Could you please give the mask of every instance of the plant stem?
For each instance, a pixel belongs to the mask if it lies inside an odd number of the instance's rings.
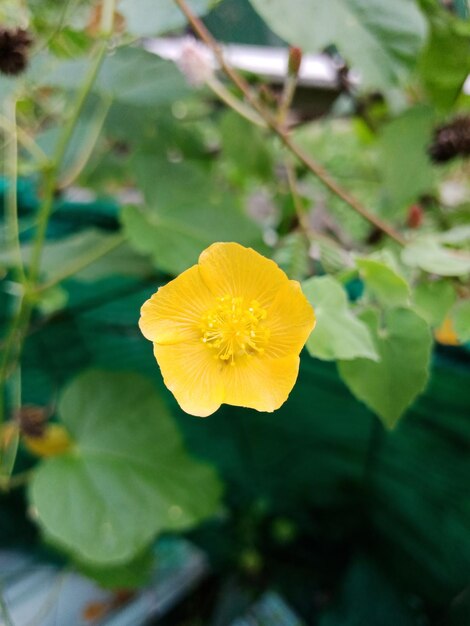
[[[281,126],[285,126],[285,122],[295,94],[298,79],[297,75],[287,74],[285,81],[280,103],[277,115],[277,123]]]
[[[0,128],[3,128],[7,133],[11,134],[16,132],[18,142],[22,144],[25,149],[43,165],[49,161],[47,156],[40,147],[28,134],[28,133],[18,126],[14,125],[9,118],[1,114],[0,115]]]
[[[256,125],[266,128],[267,126],[262,117],[260,117],[258,113],[251,108],[249,108],[229,91],[216,77],[207,80],[206,84],[218,97],[218,98],[233,110],[246,119]]]
[[[7,143],[5,169],[7,181],[6,210],[6,217],[8,237],[8,244],[15,262],[15,271],[18,282],[24,285],[25,279],[19,234],[17,194],[18,164],[18,141],[16,129],[16,100],[14,99],[6,103],[7,116],[10,126],[9,139]]]
[[[46,174],[44,197],[38,216],[38,226],[32,252],[29,273],[29,278],[32,285],[36,282],[39,275],[42,251],[45,239],[48,222],[52,210],[56,185],[56,180],[60,166],[66,153],[67,147],[91,89],[101,67],[107,48],[107,40],[103,40],[99,45],[98,51],[93,63],[78,94],[74,109],[64,128],[57,145],[51,165]]]
[[[226,62],[222,51],[218,43],[209,32],[201,21],[196,17],[188,6],[185,0],[174,0],[187,19],[193,29],[204,42],[213,52],[222,69],[243,94],[248,102],[259,114],[265,121],[267,125],[279,138],[282,142],[298,159],[307,169],[311,172],[329,189],[366,220],[401,245],[406,243],[402,235],[390,225],[369,211],[351,194],[337,183],[326,170],[299,147],[295,143],[286,129],[281,126],[269,111],[265,109],[252,92],[249,85],[241,75]]]
[[[63,271],[47,282],[37,287],[35,291],[38,294],[56,285],[79,272],[119,247],[123,244],[126,238],[123,233],[118,233],[109,240],[105,241],[102,246],[95,249],[88,254],[76,260],[74,264]]]

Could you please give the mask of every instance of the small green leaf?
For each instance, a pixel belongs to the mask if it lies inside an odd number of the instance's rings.
[[[466,252],[454,250],[442,246],[432,237],[423,237],[412,242],[405,247],[402,252],[402,261],[407,265],[411,267],[417,267],[425,271],[443,276],[462,276],[470,273],[470,254]]]
[[[451,283],[447,280],[440,280],[436,281],[431,281],[419,284],[414,291],[414,307],[417,313],[421,315],[432,327],[437,327],[441,325],[448,312],[454,304],[456,297],[455,290]]]
[[[387,428],[393,428],[405,411],[419,394],[424,390],[429,376],[429,367],[432,343],[432,337],[429,327],[421,317],[409,309],[394,309],[386,312],[384,328],[379,327],[379,314],[371,310],[367,311],[361,316],[372,334],[380,357],[379,362],[363,359],[351,361],[341,361],[338,366],[340,375],[354,395],[379,416]]]
[[[119,4],[119,11],[126,19],[126,27],[129,32],[141,36],[158,35],[185,25],[187,20],[181,11],[176,5],[173,0],[140,0],[122,0]],[[207,12],[214,0],[188,0],[187,3],[192,12],[198,15],[201,15]]]
[[[75,379],[65,390],[59,402],[59,414],[75,443],[71,452],[44,461],[37,468],[30,487],[30,500],[37,513],[38,522],[47,537],[73,554],[82,562],[105,566],[130,560],[164,530],[180,530],[192,527],[215,511],[220,495],[220,484],[213,470],[204,463],[194,460],[184,451],[178,431],[166,408],[147,379],[135,374],[89,371]]]
[[[189,162],[173,163],[141,153],[136,156],[133,162],[134,169],[145,198],[146,207],[125,207],[122,214],[123,225],[131,243],[137,251],[150,255],[158,268],[176,275],[196,262],[201,251],[215,241],[236,241],[245,245],[259,247],[261,240],[260,228],[243,213],[236,197],[224,190],[219,181],[213,180],[211,173],[204,170],[197,164]]]
[[[327,277],[312,278],[303,283],[303,289],[306,296],[314,308],[317,322],[316,326],[307,343],[307,348],[311,355],[324,360],[335,360],[340,359],[347,360],[362,357],[366,359],[378,360],[379,356],[368,328],[365,324],[354,316],[349,307],[347,296],[340,284],[333,277]]]
[[[380,260],[368,257],[370,258],[356,258],[356,263],[359,270],[368,290],[374,295],[382,306],[391,308],[409,305],[410,295],[410,290],[407,281],[388,264]]]
[[[460,342],[465,343],[470,341],[470,299],[464,300],[457,303],[451,312],[451,318],[453,322],[455,331]]]
[[[331,44],[335,44],[343,56],[355,69],[360,70],[364,81],[367,85],[386,86],[400,78],[406,69],[413,65],[426,36],[426,25],[425,20],[415,3],[408,0],[395,0],[391,2],[384,0],[333,0],[329,2],[322,0],[291,0],[287,6],[285,0],[250,0],[251,3],[275,33],[293,45],[299,46],[306,51],[317,52]]]

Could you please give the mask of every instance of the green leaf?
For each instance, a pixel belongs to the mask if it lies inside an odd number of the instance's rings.
[[[184,26],[187,21],[181,10],[177,7],[173,0],[140,0],[122,0],[119,4],[119,11],[126,19],[126,27],[129,32],[141,36],[157,35]],[[213,3],[213,0],[188,0],[186,5],[197,15],[202,15],[207,12]]]
[[[319,626],[416,626],[418,622],[405,595],[401,593],[393,583],[388,579],[377,565],[367,557],[361,554],[355,557],[347,569],[336,599],[324,611],[319,621]]]
[[[254,177],[269,180],[272,176],[272,159],[268,147],[268,141],[262,131],[233,111],[228,110],[223,116],[220,122],[220,127],[223,155],[228,161],[228,166],[237,173],[242,181]]]
[[[465,252],[453,250],[440,245],[433,237],[423,237],[412,242],[403,249],[401,257],[403,262],[410,267],[417,267],[425,271],[443,276],[462,276],[470,273],[470,255]]]
[[[58,406],[59,415],[76,443],[72,452],[42,462],[35,471],[30,490],[30,501],[36,512],[38,522],[47,537],[77,557],[80,561],[104,566],[128,561],[152,541],[157,533],[166,530],[175,531],[192,527],[215,511],[220,495],[220,483],[210,467],[193,459],[184,451],[178,431],[166,408],[147,379],[135,374],[89,371],[75,379],[63,393]]]
[[[312,278],[303,283],[303,291],[314,308],[317,322],[316,326],[307,343],[307,349],[312,356],[325,360],[333,360],[342,359],[347,360],[362,357],[366,359],[378,360],[379,356],[368,328],[365,324],[354,316],[349,307],[347,296],[340,284],[333,277],[326,277]]]
[[[455,331],[460,342],[465,343],[470,341],[470,300],[466,299],[458,302],[452,310],[451,313],[451,318],[453,322]]]
[[[431,140],[434,117],[432,109],[425,106],[417,106],[410,109],[384,126],[380,137],[381,159],[386,200],[389,207],[387,212],[393,216],[401,210],[403,214],[408,204],[417,199],[419,195],[430,190],[434,181],[434,172],[429,158],[427,154],[427,148]]]
[[[126,47],[119,47],[113,55],[106,57],[91,91],[122,103],[143,107],[153,107],[171,103],[178,99],[186,96],[190,93],[190,89],[181,73],[174,64],[140,48]],[[36,72],[38,79],[51,86],[65,89],[74,90],[82,84],[88,68],[88,61],[79,59],[60,63],[53,71],[39,67]],[[41,75],[46,71],[44,81]]]
[[[373,336],[376,348],[380,356],[380,361],[376,362],[364,359],[358,359],[354,361],[340,361],[339,366],[339,373],[353,394],[379,416],[387,428],[393,428],[405,411],[424,389],[428,379],[432,342],[432,338],[429,327],[421,317],[409,309],[393,309],[385,313],[385,323],[383,329],[379,325],[379,314],[371,310],[365,312],[361,317],[368,326]]]
[[[447,280],[440,280],[436,281],[431,281],[419,284],[414,291],[414,307],[417,313],[421,315],[432,327],[437,327],[441,325],[444,319],[454,303],[456,298],[455,290],[451,283]]]
[[[151,274],[152,267],[146,259],[139,255],[124,242],[109,252],[107,250],[113,248],[115,242],[121,241],[121,234],[117,233],[109,234],[94,228],[90,228],[64,238],[49,242],[45,245],[42,257],[41,269],[43,278],[47,281],[53,280],[57,277],[70,272],[82,261],[87,259],[91,260],[101,251],[106,253],[72,275],[75,280],[88,282],[115,275],[128,276],[139,276]],[[28,266],[32,251],[32,244],[25,244],[22,248],[23,262]],[[10,266],[12,260],[9,253],[2,251],[0,255],[0,265]]]
[[[152,548],[146,548],[130,561],[122,564],[114,565],[111,567],[101,567],[87,563],[76,563],[79,571],[87,577],[95,580],[102,588],[119,589],[136,589],[143,586],[149,581],[155,562],[155,556]]]
[[[235,241],[258,248],[261,240],[259,227],[243,214],[236,198],[206,171],[196,164],[185,161],[173,164],[140,152],[133,161],[134,169],[145,198],[146,208],[125,207],[122,214],[123,225],[131,243],[137,251],[151,255],[157,267],[172,274],[177,274],[196,262],[201,251],[215,241]]]
[[[409,286],[406,280],[386,263],[382,261],[370,257],[356,259],[356,264],[365,283],[367,288],[377,299],[382,306],[386,308],[405,306],[409,304],[410,296],[410,291]]]
[[[435,104],[443,110],[451,108],[462,90],[463,85],[470,72],[470,28],[467,22],[458,19],[447,11],[437,7],[435,2],[430,19],[431,28],[429,38],[419,60],[418,66],[425,88]]]
[[[321,0],[291,0],[287,6],[285,0],[249,0],[275,33],[291,44],[299,46],[306,51],[317,52],[331,44],[335,44],[343,56],[355,69],[360,70],[366,85],[386,86],[400,78],[407,69],[415,63],[416,56],[424,42],[426,31],[426,23],[415,3],[408,0],[396,0],[392,3],[385,0],[332,0],[328,2]]]

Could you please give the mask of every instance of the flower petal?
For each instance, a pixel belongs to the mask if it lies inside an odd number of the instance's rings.
[[[203,344],[199,341],[188,342],[165,345],[154,344],[154,354],[161,369],[165,384],[174,395],[181,408],[189,414],[201,417],[205,417],[216,411],[224,400],[224,391],[221,371],[226,365],[214,357],[213,353]]]
[[[199,325],[203,314],[207,309],[213,307],[214,297],[203,282],[197,264],[184,272],[166,285],[159,288],[157,292],[148,300],[144,304],[141,309],[141,317],[139,321],[140,328],[144,336],[151,341],[161,344],[168,344],[195,339],[200,335]]]
[[[202,278],[214,295],[218,297],[228,295],[235,297],[243,296],[247,301],[256,300],[263,308],[268,306],[274,299],[277,292],[288,280],[286,274],[271,260],[264,257],[251,248],[246,248],[236,243],[215,243],[205,250],[199,257],[199,266]]]
[[[297,281],[289,280],[279,290],[272,305],[268,310],[265,323],[270,331],[269,340],[265,350],[265,357],[270,358],[283,357],[290,354],[299,354],[315,325],[315,319],[314,310],[303,293],[300,285]]]
[[[224,372],[225,395],[224,402],[228,404],[250,408],[260,411],[272,412],[280,407],[287,399],[297,379],[300,359],[297,355],[290,355],[279,359],[264,359],[253,357],[233,366],[227,365]]]

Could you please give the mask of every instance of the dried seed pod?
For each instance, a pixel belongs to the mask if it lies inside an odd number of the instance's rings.
[[[458,116],[449,122],[440,126],[435,129],[433,141],[428,150],[431,159],[436,163],[444,163],[458,156],[465,157],[470,156],[470,116]]]
[[[27,67],[29,50],[33,40],[29,32],[21,28],[13,29],[0,28],[0,72],[12,76],[20,74]]]

